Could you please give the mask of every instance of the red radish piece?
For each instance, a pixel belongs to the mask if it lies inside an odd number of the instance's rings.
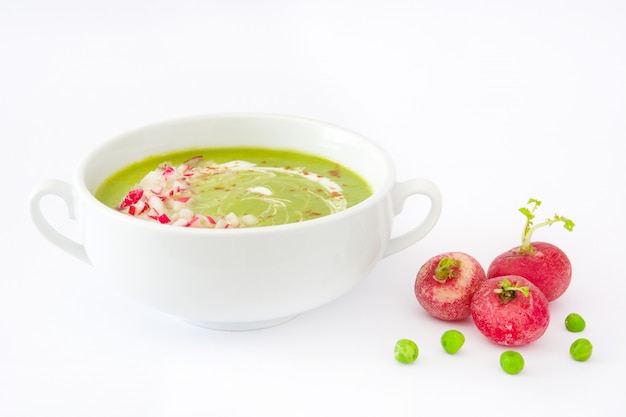
[[[190,165],[196,164],[201,161],[203,160],[203,155],[198,155],[187,159],[183,164]],[[187,168],[188,169],[190,169],[189,165]]]
[[[491,278],[484,281],[475,293],[471,303],[471,313],[475,324],[480,332],[495,343],[507,346],[518,346],[527,344],[536,340],[544,334],[550,321],[549,303],[544,294],[528,280],[519,276],[511,275],[502,277]]]
[[[131,205],[136,203],[140,200],[144,193],[144,190],[140,188],[136,189],[133,189],[127,193],[119,207],[121,209],[125,208]]]
[[[162,186],[156,186],[149,190],[153,193],[153,194],[158,195],[162,193],[164,187]]]
[[[162,176],[167,177],[174,174],[175,173],[175,169],[172,166],[166,165],[163,170]]]
[[[526,224],[522,238],[522,245],[511,249],[497,256],[491,263],[487,271],[487,278],[509,275],[518,275],[527,279],[539,288],[550,302],[556,300],[566,291],[571,281],[572,273],[571,262],[564,252],[553,244],[545,242],[531,242],[531,236],[538,228],[551,225],[557,222],[563,222],[565,230],[572,231],[575,224],[570,219],[556,215],[552,218],[533,226],[534,212],[542,204],[538,200],[530,199],[528,203],[534,205],[530,209],[525,207],[519,209],[527,218]]]
[[[443,320],[461,320],[470,316],[470,305],[473,293],[486,278],[485,270],[476,259],[463,252],[449,252],[432,257],[418,271],[414,287],[415,296],[422,307],[434,317]]]

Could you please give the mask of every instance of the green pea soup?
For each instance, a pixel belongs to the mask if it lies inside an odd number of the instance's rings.
[[[217,219],[233,216],[247,220],[247,226],[266,226],[306,221],[342,211],[363,201],[373,193],[365,180],[355,172],[340,164],[322,157],[294,151],[251,147],[224,147],[192,149],[151,156],[128,166],[112,174],[96,190],[95,197],[109,207],[134,215],[140,215],[146,219],[186,226],[191,225],[197,218],[210,219],[212,223]],[[139,193],[144,201],[137,200]]]

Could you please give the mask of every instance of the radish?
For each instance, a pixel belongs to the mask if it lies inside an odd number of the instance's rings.
[[[525,278],[513,275],[502,277],[492,278],[484,280],[473,296],[471,303],[471,315],[478,330],[489,339],[498,344],[508,346],[515,346],[524,345],[536,340],[544,334],[550,321],[549,303],[544,294],[533,284]]]
[[[419,269],[414,286],[414,293],[420,305],[433,317],[444,320],[459,320],[469,317],[472,295],[482,281],[486,280],[486,275],[484,269],[476,259],[464,252],[446,252],[431,258]]]
[[[531,198],[528,202],[531,208],[524,207],[519,209],[527,218],[522,238],[522,245],[511,249],[497,256],[488,267],[487,278],[510,275],[519,275],[530,281],[542,291],[549,302],[556,300],[565,292],[571,282],[572,270],[570,260],[562,250],[553,244],[545,242],[531,242],[532,235],[537,229],[559,222],[563,222],[565,230],[572,231],[575,225],[573,221],[565,217],[557,215],[533,226],[534,212],[541,205],[541,201]]]

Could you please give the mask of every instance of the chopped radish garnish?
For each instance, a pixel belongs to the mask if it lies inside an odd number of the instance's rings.
[[[329,203],[341,211],[347,206],[340,186],[329,179],[300,168],[258,166],[246,161],[232,161],[221,164],[203,160],[202,155],[191,157],[181,165],[173,166],[169,163],[164,163],[144,176],[137,187],[127,193],[117,209],[122,212],[146,220],[182,227],[209,228],[227,228],[250,227],[260,224],[260,218],[252,214],[237,215],[231,212],[225,215],[200,213],[194,212],[195,206],[194,201],[197,192],[202,192],[202,188],[194,189],[194,185],[199,184],[209,177],[215,177],[210,188],[211,192],[227,193],[237,186],[243,173],[256,172],[274,175],[272,171],[290,171],[291,174],[318,182],[314,189],[320,192],[326,191],[326,195],[333,200]],[[260,182],[246,188],[247,194],[245,198],[271,200],[271,204],[284,206],[285,202],[280,199],[272,199],[273,190]]]
[[[149,218],[156,219],[158,218],[159,214],[154,208],[150,208],[146,214]]]
[[[147,203],[142,200],[139,200],[134,206],[136,207],[136,211],[137,215],[141,214],[147,210],[149,209],[149,207]]]
[[[226,219],[222,217],[217,222],[215,226],[217,228],[226,228],[228,225],[228,223]]]
[[[165,206],[163,201],[157,196],[153,196],[149,198],[148,203],[153,210],[160,214],[160,213],[164,213],[165,209]]]
[[[120,209],[124,208],[136,203],[140,200],[144,193],[144,190],[140,188],[136,189],[134,189],[128,192],[124,199],[123,200],[120,206]]]
[[[175,226],[187,226],[189,225],[189,221],[188,220],[183,218],[179,218],[179,219],[173,222],[172,225]]]
[[[251,214],[245,214],[247,215],[243,215],[240,220],[246,226],[252,226],[258,224],[258,218],[255,216]]]
[[[185,161],[184,164],[189,164],[187,165],[194,164],[195,164],[203,160],[203,155],[199,155],[192,157]]]
[[[194,213],[191,209],[187,208],[182,208],[178,213],[179,217],[185,219],[189,221],[190,220],[194,217]]]
[[[165,177],[169,176],[173,174],[174,174],[175,170],[172,166],[168,165],[167,165],[163,171],[162,175]]]
[[[229,225],[234,227],[238,227],[240,223],[239,219],[235,214],[231,212],[224,217],[224,219]]]

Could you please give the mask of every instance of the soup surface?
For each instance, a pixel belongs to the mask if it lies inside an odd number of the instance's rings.
[[[229,228],[275,225],[298,222],[317,218],[344,210],[361,202],[372,194],[370,187],[359,175],[347,168],[324,158],[293,151],[256,148],[231,147],[221,148],[194,149],[153,156],[128,166],[110,176],[96,190],[95,197],[108,206],[130,215],[150,221],[186,227]]]

